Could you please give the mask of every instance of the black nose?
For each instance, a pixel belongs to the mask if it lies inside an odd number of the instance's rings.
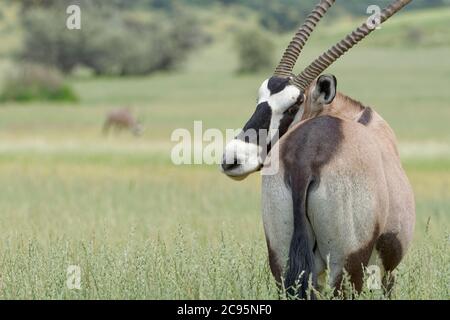
[[[238,160],[235,158],[234,158],[232,163],[227,163],[226,159],[224,157],[223,161],[222,165],[221,165],[224,171],[228,171],[239,166]]]

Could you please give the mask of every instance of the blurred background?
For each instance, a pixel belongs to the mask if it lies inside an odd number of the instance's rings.
[[[260,178],[257,174],[239,184],[220,174],[217,166],[174,166],[170,159],[172,130],[179,128],[193,129],[194,120],[203,120],[203,128],[240,128],[254,111],[256,92],[263,80],[269,77],[295,30],[318,1],[314,0],[124,0],[90,1],[42,0],[3,0],[0,4],[0,239],[0,298],[56,298],[274,298],[276,291],[267,268],[265,245],[260,214]],[[401,269],[399,298],[449,298],[450,148],[450,0],[416,0],[328,69],[337,77],[340,91],[375,109],[390,123],[398,137],[402,160],[415,191],[418,217],[413,250]],[[367,6],[374,4],[384,7],[391,0],[347,0],[337,2],[315,31],[297,65],[298,70],[365,20]],[[65,268],[71,262],[91,271],[83,274],[84,288],[78,292],[64,290]],[[67,30],[68,4],[78,4],[81,9],[81,30]]]

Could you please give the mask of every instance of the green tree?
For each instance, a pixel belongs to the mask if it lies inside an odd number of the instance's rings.
[[[253,73],[269,69],[273,67],[274,45],[270,38],[260,31],[256,30],[247,30],[237,33],[235,39],[235,44],[239,57],[239,65],[238,72],[243,73]]]
[[[203,43],[204,39],[202,30],[194,17],[182,12],[164,13],[149,15],[146,19],[142,19],[128,11],[119,11],[113,7],[104,6],[98,7],[92,5],[84,8],[82,12],[82,30],[68,30],[65,26],[66,12],[58,7],[42,8],[35,8],[26,11],[23,21],[25,33],[24,42],[24,49],[20,56],[28,61],[53,66],[66,73],[70,72],[77,66],[83,65],[92,69],[96,74],[115,75],[134,75],[147,74],[159,70],[168,70],[174,68],[187,57],[187,55]]]

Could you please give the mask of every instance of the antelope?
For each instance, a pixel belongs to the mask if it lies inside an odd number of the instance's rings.
[[[320,292],[325,284],[325,273],[329,272],[329,283],[337,292],[342,286],[343,276],[347,273],[353,289],[360,293],[364,283],[364,268],[370,265],[378,266],[383,277],[383,288],[389,294],[393,284],[392,273],[404,256],[411,242],[415,223],[415,205],[413,191],[401,164],[395,134],[386,121],[373,109],[337,91],[337,80],[335,76],[322,73],[337,59],[373,31],[366,22],[320,56],[298,75],[291,73],[305,44],[316,26],[335,1],[323,0],[316,5],[287,48],[272,77],[264,81],[259,90],[256,110],[239,135],[226,145],[221,166],[222,173],[236,180],[241,180],[257,170],[262,172],[262,215],[270,268],[277,283],[298,299],[315,298],[314,291],[310,296],[308,286]],[[412,0],[395,0],[380,13],[381,24],[407,5]],[[268,133],[265,138],[250,139],[246,132],[265,129]],[[273,172],[267,169],[279,168]]]
[[[105,134],[109,133],[110,128],[113,127],[117,129],[127,129],[131,131],[135,136],[139,136],[143,133],[143,128],[141,124],[136,119],[128,108],[123,108],[119,109],[113,110],[106,115],[106,119],[103,127],[103,131]]]

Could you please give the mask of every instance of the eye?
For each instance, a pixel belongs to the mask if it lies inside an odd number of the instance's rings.
[[[286,112],[287,113],[290,115],[295,115],[297,112],[299,108],[298,105],[294,105],[290,107]]]
[[[298,98],[296,102],[297,105],[301,105],[303,103],[304,99],[304,95],[302,93]]]

